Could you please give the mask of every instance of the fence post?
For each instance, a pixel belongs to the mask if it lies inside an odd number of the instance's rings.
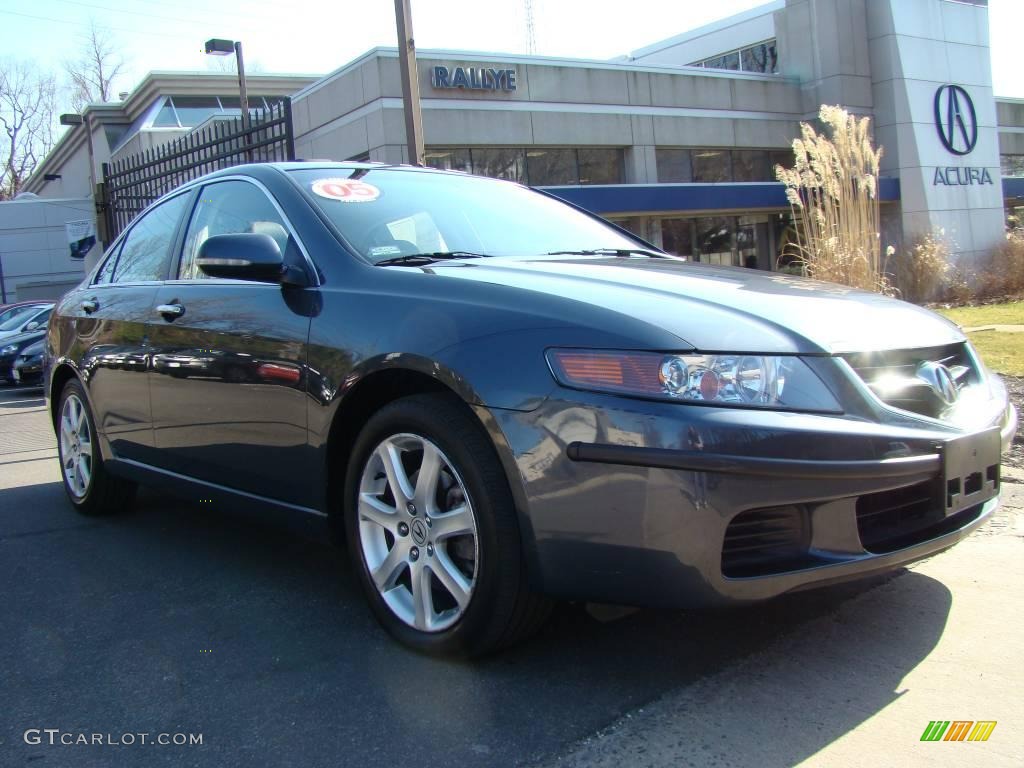
[[[97,237],[101,245],[101,250],[106,250],[112,239],[112,235],[115,231],[112,220],[113,208],[111,204],[108,180],[109,174],[109,163],[103,162],[101,166],[102,181],[96,185],[94,196],[97,225]]]
[[[291,97],[284,97],[283,105],[285,124],[285,152],[287,161],[295,161],[295,147],[293,126]]]

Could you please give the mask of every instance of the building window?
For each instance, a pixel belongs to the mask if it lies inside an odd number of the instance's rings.
[[[760,73],[778,73],[778,67],[776,42],[773,40],[743,49],[740,53],[742,71]]]
[[[689,65],[714,69],[773,74],[778,72],[777,40],[771,39],[745,48],[707,58]]]
[[[693,181],[697,183],[705,183],[728,182],[733,180],[733,175],[730,152],[726,150],[703,149],[693,150],[691,156]]]
[[[623,152],[619,149],[582,149],[577,149],[580,184],[618,184],[623,182]]]
[[[1001,172],[1004,177],[1024,177],[1024,155],[1020,154],[1000,154],[1001,166]]]
[[[665,219],[661,221],[662,249],[669,253],[679,256],[693,258],[694,254],[694,219]]]
[[[532,149],[526,149],[527,177],[531,186],[573,185],[578,184],[579,180],[576,151],[571,149]]]
[[[678,148],[657,148],[656,161],[659,183],[674,183],[769,182],[776,181],[774,166],[792,167],[793,162],[792,152],[788,150],[732,150],[713,148],[688,149]]]
[[[740,70],[740,55],[738,51],[734,51],[723,55],[704,60],[703,64],[705,68],[728,70]]]
[[[732,155],[733,180],[739,182],[755,182],[771,180],[773,174],[770,166],[768,153],[762,150],[733,150]]]
[[[467,172],[483,176],[506,179],[533,186],[548,186],[586,184],[623,184],[624,150],[616,148],[545,148],[541,147],[519,148],[452,148],[428,147],[425,152],[426,163],[429,167]]]
[[[153,127],[172,127],[189,128],[197,126],[214,115],[240,115],[240,98],[236,96],[179,96],[167,96],[164,104],[154,119]],[[256,96],[249,96],[248,103],[250,111],[275,108],[284,102],[279,98]]]
[[[472,169],[473,174],[509,180],[521,183],[526,183],[525,162],[525,152],[521,149],[475,149],[471,149]]]
[[[691,165],[690,149],[662,149],[658,148],[655,152],[656,157],[657,177],[659,182],[668,183],[688,183],[693,181]]]
[[[164,104],[154,119],[153,123],[154,127],[179,127],[179,123],[170,98],[165,99]]]
[[[697,256],[701,262],[730,266],[735,264],[733,243],[735,228],[735,219],[731,217],[705,217],[696,219],[697,241]]]
[[[469,149],[430,149],[425,152],[425,161],[428,166],[444,170],[451,170],[472,173],[472,167]]]
[[[766,270],[787,269],[781,256],[792,258],[790,242],[791,216],[787,213],[741,216],[676,218],[656,219],[655,226],[660,227],[661,247],[667,252],[701,262],[729,266],[735,265]]]

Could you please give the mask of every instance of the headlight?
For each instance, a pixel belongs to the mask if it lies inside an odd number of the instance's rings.
[[[549,365],[558,382],[571,388],[704,405],[828,412],[842,412],[839,403],[817,375],[799,357],[738,354],[664,354],[660,353],[569,349],[551,349],[547,354]]]
[[[11,344],[0,348],[0,355],[4,356],[13,354],[18,351],[18,346],[15,344]]]

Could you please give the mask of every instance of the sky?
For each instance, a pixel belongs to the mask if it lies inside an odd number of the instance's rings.
[[[91,19],[108,30],[125,60],[124,74],[115,85],[115,92],[131,90],[149,70],[217,70],[224,62],[202,53],[202,42],[214,36],[242,41],[248,72],[325,74],[375,46],[396,46],[393,0],[161,0],[1,0],[0,5],[0,56],[32,60],[56,73],[62,71],[62,63],[78,52]],[[605,59],[628,53],[656,41],[763,4],[765,0],[629,0],[532,0],[537,53],[542,55]],[[412,0],[414,33],[417,47],[496,52],[526,53],[524,0]],[[1023,0],[989,0],[994,89],[996,95],[1024,98],[1024,80],[1019,73],[1020,30],[1024,29]]]

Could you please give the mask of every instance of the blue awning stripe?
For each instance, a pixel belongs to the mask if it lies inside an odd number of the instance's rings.
[[[789,205],[786,199],[784,185],[777,182],[755,182],[749,183],[693,184],[633,184],[541,187],[546,191],[594,213],[607,214],[667,213],[672,212],[695,211],[774,209],[787,209]],[[899,179],[883,177],[880,181],[881,200],[887,202],[900,200]]]

